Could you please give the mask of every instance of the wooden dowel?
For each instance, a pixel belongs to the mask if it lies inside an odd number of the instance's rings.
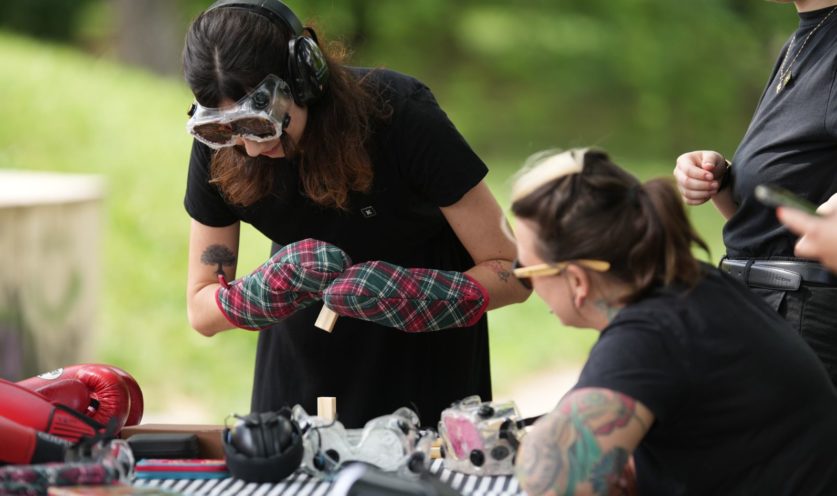
[[[440,438],[436,438],[433,442],[431,446],[430,455],[431,459],[436,459],[441,458],[441,448],[443,444],[443,440]]]
[[[336,418],[336,397],[317,397],[317,416],[327,422],[333,422]]]
[[[318,328],[330,333],[333,329],[337,319],[338,315],[330,309],[324,305],[323,306],[316,320],[314,325]]]

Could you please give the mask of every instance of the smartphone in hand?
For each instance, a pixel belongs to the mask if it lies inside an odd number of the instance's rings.
[[[756,186],[755,191],[755,195],[758,200],[767,205],[773,207],[785,207],[794,208],[813,215],[817,215],[816,211],[817,207],[812,203],[783,188],[771,185],[761,184]]]

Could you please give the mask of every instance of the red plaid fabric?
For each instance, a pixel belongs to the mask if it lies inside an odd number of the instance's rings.
[[[52,463],[32,465],[11,465],[0,468],[0,494],[7,495],[46,495],[50,486],[103,485],[112,485],[120,483],[120,473],[113,464],[80,462],[78,463]]]
[[[350,256],[335,246],[312,238],[284,246],[269,260],[250,274],[234,281],[227,287],[220,287],[216,293],[216,301],[223,314],[235,326],[250,330],[260,330],[321,299],[322,291],[351,264]]]
[[[323,292],[323,303],[337,314],[365,320],[409,332],[420,332],[455,327],[465,327],[475,324],[486,311],[489,298],[485,289],[476,281],[468,275],[458,272],[419,268],[404,268],[381,261],[372,261],[351,266]]]

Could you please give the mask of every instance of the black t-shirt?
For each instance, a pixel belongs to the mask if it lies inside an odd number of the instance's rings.
[[[837,488],[837,456],[833,456],[837,438],[837,396],[823,367],[806,343],[772,310],[744,286],[711,267],[705,266],[706,275],[693,289],[664,289],[621,310],[595,343],[575,388],[599,387],[621,392],[645,404],[656,418],[635,454],[640,495],[798,495],[836,494]]]
[[[752,194],[756,185],[763,183],[779,185],[818,205],[829,199],[837,190],[837,60],[837,11],[829,17],[799,50],[806,37],[833,8],[799,13],[800,22],[784,68],[791,70],[792,80],[781,92],[776,92],[779,69],[790,40],[780,54],[749,127],[733,158],[734,183],[733,196],[740,207],[724,227],[724,239],[728,256],[735,258],[772,258],[792,257],[796,237],[777,221],[774,209],[759,202]]]
[[[193,145],[185,202],[186,210],[196,220],[209,226],[226,226],[240,220],[249,223],[280,246],[309,237],[334,244],[348,253],[354,263],[379,259],[402,266],[464,271],[475,264],[438,208],[451,205],[482,180],[488,170],[446,116],[427,87],[415,79],[388,70],[353,70],[357,77],[368,73],[368,80],[392,107],[392,118],[377,127],[367,147],[373,160],[374,182],[369,194],[351,193],[349,212],[317,206],[301,192],[299,172],[295,163],[282,159],[282,177],[272,194],[247,208],[229,206],[208,179],[209,149],[197,142]],[[347,427],[362,427],[366,421],[405,406],[415,409],[424,425],[435,425],[442,410],[457,400],[476,393],[485,399],[491,398],[487,321],[485,316],[473,327],[412,334],[351,318],[339,318],[331,334],[314,327],[321,304],[303,309],[259,335],[252,403],[252,411],[266,411],[300,403],[309,413],[315,413],[317,396],[336,396],[339,420]]]

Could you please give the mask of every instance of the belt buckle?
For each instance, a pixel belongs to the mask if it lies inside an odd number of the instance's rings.
[[[769,288],[773,288],[796,291],[801,286],[802,278],[800,274],[791,270],[782,268],[761,266],[756,266],[751,268],[751,275],[754,268],[756,268],[758,273],[764,273],[757,276],[757,280],[752,282],[755,285],[763,285]]]
[[[837,286],[837,276],[822,265],[811,261],[771,260],[762,262],[765,265],[787,270],[797,273],[801,276],[803,282],[829,286]]]
[[[721,263],[721,269],[740,281],[749,286],[778,290],[793,291],[798,290],[802,282],[802,278],[800,274],[791,270],[767,265],[762,265],[757,261],[724,259]]]

